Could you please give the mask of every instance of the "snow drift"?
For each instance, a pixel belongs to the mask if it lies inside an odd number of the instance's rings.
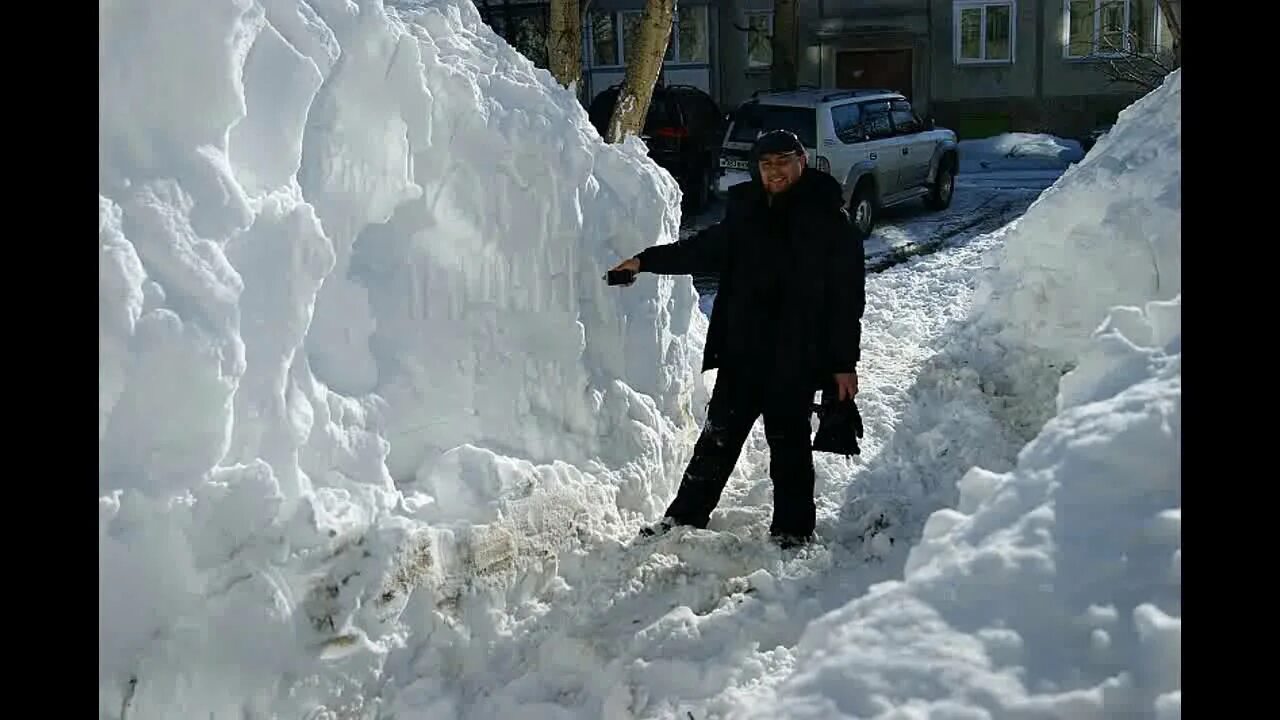
[[[555,577],[556,549],[660,510],[696,428],[698,314],[689,280],[644,276],[637,291],[621,294],[599,280],[605,266],[677,233],[678,189],[635,142],[605,146],[572,95],[497,38],[467,0],[390,3],[340,0],[117,0],[100,3],[100,705],[103,718],[371,717],[385,660],[412,627],[426,629],[432,608],[452,617],[527,600]]]
[[[1001,134],[986,138],[959,141],[959,153],[961,160],[960,175],[1008,170],[1063,169],[1083,159],[1084,153],[1079,141],[1045,134],[1015,132]]]
[[[1008,469],[973,468],[957,482],[958,498],[929,516],[905,563],[905,578],[884,584],[808,626],[796,650],[795,671],[775,687],[750,694],[731,716],[738,718],[812,718],[968,717],[1025,718],[1180,717],[1180,512],[1180,306],[1180,72],[1123,112],[1111,133],[1010,227],[980,283],[972,313],[940,356],[965,368],[950,377],[978,381],[968,414],[984,402],[992,414],[1027,421],[1039,411],[1048,415]]]

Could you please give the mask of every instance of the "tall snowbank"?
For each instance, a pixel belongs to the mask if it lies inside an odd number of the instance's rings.
[[[1175,73],[1158,89],[1123,111],[1113,131],[1008,229],[996,264],[986,275],[971,318],[958,330],[981,379],[996,357],[1023,370],[1063,363],[1070,371],[1024,375],[1021,396],[1034,403],[1050,388],[1050,417],[1004,472],[974,467],[958,481],[958,503],[932,514],[906,560],[904,579],[886,583],[809,626],[797,648],[794,674],[733,715],[738,718],[854,718],[925,717],[1062,718],[1144,717],[1165,719],[1181,717],[1180,427],[1180,73]]]
[[[1181,291],[1181,147],[1180,76],[1174,75],[1160,88],[1123,111],[1113,129],[1100,139],[1084,160],[1068,169],[1011,227],[1009,236],[992,264],[997,267],[984,278],[975,298],[983,320],[1000,329],[1002,338],[1068,362],[1079,354],[1109,309],[1119,305],[1140,306],[1148,300],[1173,298]]]
[[[696,427],[698,314],[689,280],[647,277],[629,294],[603,286],[601,269],[651,243],[669,241],[677,234],[677,188],[637,143],[605,146],[573,97],[484,26],[470,0],[384,4],[377,0],[103,0],[100,7],[100,702],[103,718],[371,717],[386,655],[438,619],[523,601],[555,577],[557,551],[634,513],[651,515],[662,507]],[[417,609],[405,615],[406,599],[416,587]]]

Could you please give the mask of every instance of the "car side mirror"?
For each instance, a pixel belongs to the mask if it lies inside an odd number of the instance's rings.
[[[925,118],[924,124],[927,129],[932,130],[936,129],[936,124],[935,119],[931,114]]]

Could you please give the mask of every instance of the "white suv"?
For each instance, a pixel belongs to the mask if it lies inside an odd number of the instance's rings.
[[[864,238],[872,233],[879,209],[922,197],[930,208],[940,210],[950,206],[958,164],[956,135],[950,130],[925,125],[902,94],[883,90],[804,89],[795,91],[759,93],[735,110],[720,151],[717,191],[724,193],[729,186],[750,179],[749,154],[753,142],[763,132],[779,128],[793,131],[805,146],[810,166],[833,175],[843,185],[844,197],[857,233]]]

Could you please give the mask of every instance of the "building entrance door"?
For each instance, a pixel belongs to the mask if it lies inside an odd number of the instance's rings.
[[[910,101],[912,94],[912,51],[908,49],[897,49],[893,50],[863,50],[841,51],[836,54],[836,87],[844,89],[857,89],[862,88],[885,89],[901,93]]]

